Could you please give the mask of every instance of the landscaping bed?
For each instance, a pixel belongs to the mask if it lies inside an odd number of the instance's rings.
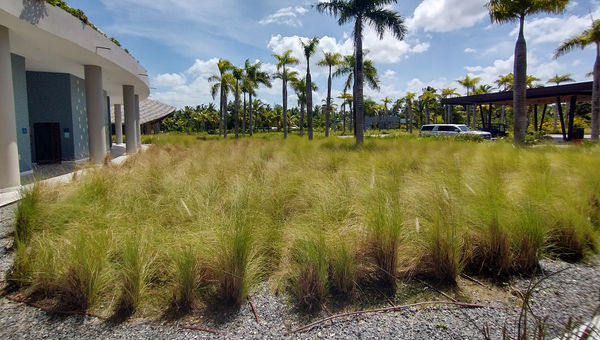
[[[57,314],[86,313],[124,323],[116,326],[91,316],[62,317],[58,323],[81,330],[123,338],[137,329],[144,338],[161,331],[168,337],[217,334],[181,329],[180,325],[193,325],[233,336],[279,337],[327,314],[436,301],[458,301],[490,308],[435,304],[392,312],[354,315],[318,325],[309,334],[338,337],[377,337],[399,335],[406,337],[466,337],[478,334],[487,322],[493,334],[500,335],[504,324],[513,333],[529,279],[520,279],[534,274],[534,280],[567,267],[541,283],[530,305],[540,315],[548,315],[548,332],[559,335],[570,316],[582,321],[591,318],[598,303],[597,231],[600,208],[600,159],[597,147],[516,149],[509,144],[403,138],[370,140],[361,148],[346,140],[319,140],[312,143],[294,137],[284,142],[267,138],[220,141],[168,135],[158,145],[118,166],[106,166],[76,179],[72,184],[54,187],[35,186],[16,209],[15,262],[8,279],[11,296]],[[52,317],[3,299],[3,315],[17,318],[17,326],[34,317],[43,331],[58,332]],[[254,302],[258,323],[247,301]],[[2,330],[16,333],[14,325]]]

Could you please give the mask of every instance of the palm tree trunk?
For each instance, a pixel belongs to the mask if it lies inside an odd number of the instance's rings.
[[[354,134],[355,127],[354,126],[354,109],[353,102],[351,102],[349,103],[349,107],[350,115],[349,113],[350,121],[349,128],[350,132]]]
[[[408,103],[408,107],[409,125],[409,133],[412,134],[413,132],[413,114],[412,107],[412,103],[409,99]]]
[[[305,103],[301,101],[300,106],[301,110],[300,115],[300,136],[303,136],[304,131],[303,127],[304,123]]]
[[[310,64],[307,58],[307,64],[306,87],[306,102],[307,112],[308,134],[308,139],[313,141],[313,109],[312,86],[312,80],[310,70]]]
[[[220,90],[220,100],[219,105],[220,103],[220,108],[219,126],[219,136],[222,136],[223,134],[223,92],[223,83],[221,83]]]
[[[343,128],[343,135],[345,135],[346,131],[346,120],[345,103],[342,104],[342,108]]]
[[[364,75],[363,66],[362,34],[362,15],[359,15],[356,19],[355,27],[354,31],[356,60],[355,65],[355,76],[354,97],[356,112],[356,144],[363,144],[364,140],[364,113],[363,90]]]
[[[591,134],[591,139],[595,141],[599,139],[600,117],[600,44],[596,43],[596,58],[594,66],[593,75],[592,103],[592,111]]]
[[[234,121],[235,135],[235,139],[239,139],[239,105],[239,85],[237,80],[236,79],[236,84],[235,103]]]
[[[427,102],[426,101],[425,106],[426,120],[426,124],[430,124],[430,116],[429,103]]]
[[[223,135],[225,139],[227,136],[227,94],[224,90],[223,110],[223,118],[222,116],[223,122]]]
[[[284,139],[288,138],[287,137],[287,72],[284,64],[283,71],[283,87],[282,91],[283,101],[283,123]]]
[[[243,110],[242,129],[242,133],[245,133],[246,127],[247,111],[246,92],[243,92]]]
[[[253,111],[252,113],[253,109],[252,94],[253,93],[249,92],[249,135],[252,136],[253,134]]]
[[[526,91],[527,56],[527,47],[523,32],[524,26],[524,16],[520,16],[520,21],[519,34],[515,48],[513,96],[514,124],[514,145],[520,145],[524,144],[527,127]]]
[[[501,112],[501,123],[502,125],[506,125],[506,106],[504,105],[502,105]]]
[[[332,81],[331,68],[331,64],[329,67],[328,85],[327,100],[326,122],[325,132],[325,136],[328,137],[329,135],[330,122],[331,108],[331,93]]]

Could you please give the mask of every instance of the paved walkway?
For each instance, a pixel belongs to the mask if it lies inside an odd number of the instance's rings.
[[[58,164],[36,166],[32,175],[31,174],[22,176],[22,186],[14,190],[6,192],[0,192],[0,207],[16,202],[21,199],[21,189],[26,189],[32,186],[36,180],[46,184],[54,184],[69,183],[72,179],[74,174],[78,176],[82,175],[87,169],[78,170],[78,164],[90,165],[89,162],[82,163],[70,162],[65,162]],[[111,151],[111,160],[112,164],[119,165],[123,163],[128,157],[125,151],[125,144],[113,144]],[[147,149],[150,145],[142,145],[142,151]]]

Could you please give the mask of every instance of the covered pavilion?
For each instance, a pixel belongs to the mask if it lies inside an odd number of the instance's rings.
[[[591,102],[592,96],[592,82],[580,82],[580,83],[534,88],[530,88],[526,90],[526,97],[527,105],[533,108],[534,118],[534,125],[537,131],[539,122],[539,128],[543,124],[548,104],[569,103],[566,119],[562,109],[562,105],[557,105],[559,117],[561,123],[563,138],[565,141],[574,139],[574,115],[577,102]],[[492,121],[493,105],[499,105],[503,106],[508,105],[512,106],[513,102],[513,91],[503,91],[501,92],[442,99],[441,103],[445,108],[444,122],[452,123],[453,109],[455,105],[460,105],[466,108],[471,105],[475,107],[479,106],[484,129],[492,129]],[[538,107],[543,105],[542,118],[538,123]],[[487,116],[484,114],[483,105],[489,105]]]

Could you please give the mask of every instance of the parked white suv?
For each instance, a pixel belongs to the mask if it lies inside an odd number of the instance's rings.
[[[420,130],[420,134],[421,136],[429,134],[437,134],[450,135],[465,134],[476,135],[481,137],[484,139],[491,139],[491,133],[483,131],[476,131],[470,130],[468,126],[463,124],[429,124],[427,125],[423,125]]]

